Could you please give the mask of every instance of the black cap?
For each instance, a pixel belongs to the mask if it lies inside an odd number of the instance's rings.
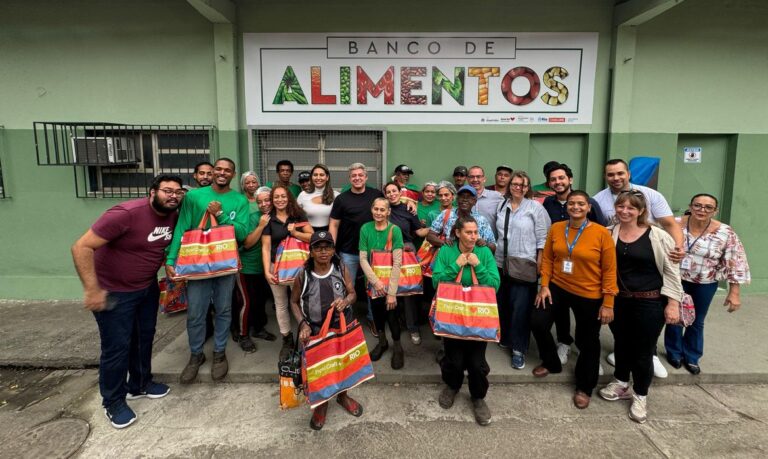
[[[404,164],[400,164],[395,168],[394,173],[402,173],[411,175],[415,172],[408,166]]]
[[[310,180],[311,177],[310,172],[306,171],[303,171],[298,174],[298,182],[301,182]]]
[[[310,241],[310,246],[314,246],[318,243],[324,242],[334,246],[334,241],[331,235],[328,231],[317,231],[312,234]]]
[[[510,172],[511,173],[515,172],[514,171],[510,166],[506,165],[502,164],[504,165],[500,165],[496,168],[496,172],[498,172],[501,170],[506,170]]]
[[[464,176],[468,175],[468,171],[467,167],[463,166],[456,166],[453,172],[453,176],[459,175],[463,175]]]

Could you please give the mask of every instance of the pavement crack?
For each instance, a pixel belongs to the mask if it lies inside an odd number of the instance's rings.
[[[735,409],[723,402],[712,394],[712,393],[700,384],[695,385],[708,395],[714,400],[729,411],[735,414],[742,419],[757,422],[762,424],[766,424],[765,421],[761,420],[739,410]]]
[[[642,429],[638,429],[647,442],[653,448],[663,457],[667,459],[670,459],[671,456],[670,456],[664,452],[650,436],[646,430],[647,429],[640,428]]]

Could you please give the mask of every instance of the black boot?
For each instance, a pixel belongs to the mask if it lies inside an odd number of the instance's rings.
[[[397,370],[403,368],[404,364],[404,353],[403,349],[399,340],[393,342],[393,352],[391,360],[391,368]]]
[[[370,357],[372,361],[378,361],[382,357],[383,353],[387,350],[389,346],[383,329],[379,334],[379,342],[370,353]]]
[[[294,337],[292,332],[290,332],[282,337],[282,346],[279,353],[279,361],[285,360],[294,347]]]

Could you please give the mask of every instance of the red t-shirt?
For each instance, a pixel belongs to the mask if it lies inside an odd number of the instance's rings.
[[[109,242],[95,251],[94,259],[96,274],[100,287],[108,291],[127,292],[145,289],[157,280],[157,272],[164,260],[166,247],[170,244],[178,216],[177,211],[165,216],[158,215],[152,208],[148,198],[140,198],[121,203],[109,209],[90,227],[95,234]]]

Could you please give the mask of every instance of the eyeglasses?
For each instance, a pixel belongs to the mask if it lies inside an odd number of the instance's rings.
[[[316,246],[312,246],[312,249],[319,252],[326,251],[331,251],[335,248],[333,246],[327,245],[314,245]]]
[[[484,175],[468,175],[467,178],[472,179],[480,179],[484,178]]]
[[[184,196],[186,192],[186,190],[182,189],[178,189],[176,190],[164,188],[162,189],[158,189],[168,195],[174,195],[178,197]]]
[[[520,188],[520,189],[528,187],[528,185],[526,184],[515,183],[511,183],[510,186],[512,188]]]
[[[622,191],[616,196],[620,196],[624,194],[627,194],[643,198],[645,198],[644,194],[641,191],[632,189],[633,190],[628,190]]]
[[[709,205],[705,205],[698,203],[693,203],[695,204],[691,204],[691,208],[695,210],[703,210],[707,212],[712,212],[717,209],[716,208],[715,206]]]

